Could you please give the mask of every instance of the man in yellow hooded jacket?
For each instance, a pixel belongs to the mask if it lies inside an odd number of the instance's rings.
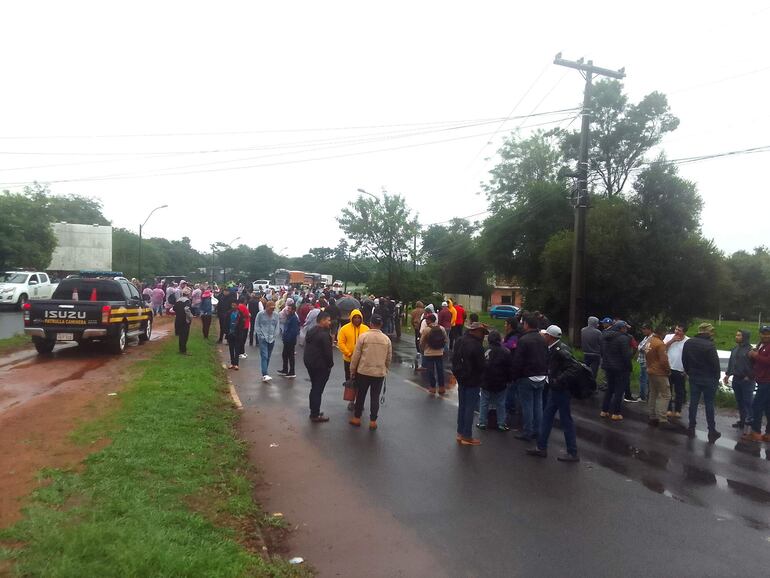
[[[350,312],[349,322],[341,327],[338,333],[337,341],[337,345],[343,356],[345,376],[346,381],[350,380],[350,366],[353,353],[354,353],[356,344],[360,335],[369,331],[369,327],[363,323],[363,315],[359,309],[355,309]],[[354,403],[352,401],[347,408],[352,411]]]
[[[449,332],[449,348],[452,349],[454,348],[454,344],[457,338],[457,328],[456,330],[458,312],[454,304],[454,302],[451,298],[447,298],[448,309],[451,314],[451,327]]]

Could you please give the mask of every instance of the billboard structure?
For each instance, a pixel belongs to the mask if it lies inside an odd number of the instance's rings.
[[[112,269],[112,226],[74,224],[61,222],[51,224],[57,240],[57,245],[53,253],[48,270],[55,271],[103,270],[108,271]]]

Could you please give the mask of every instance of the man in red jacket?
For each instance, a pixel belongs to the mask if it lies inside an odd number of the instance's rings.
[[[753,363],[754,375],[757,386],[752,408],[753,412],[752,427],[752,433],[748,435],[752,441],[770,441],[770,325],[761,326],[760,333],[761,340],[756,348],[748,353],[748,357]],[[764,437],[761,433],[763,414],[767,416],[768,422]]]

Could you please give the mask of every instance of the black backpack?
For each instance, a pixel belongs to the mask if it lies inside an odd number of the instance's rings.
[[[172,292],[168,297],[168,303],[172,305],[176,304],[177,298],[176,292]]]
[[[446,338],[444,332],[440,326],[432,326],[427,336],[427,345],[432,349],[436,350],[443,349],[446,343]]]
[[[569,380],[568,382],[570,393],[575,399],[586,399],[594,395],[597,389],[597,384],[592,371],[588,366],[578,361],[573,358],[573,364],[569,372]]]

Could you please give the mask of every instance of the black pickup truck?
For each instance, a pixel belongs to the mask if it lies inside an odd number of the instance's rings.
[[[49,300],[37,300],[26,303],[23,307],[24,330],[31,338],[39,354],[49,354],[57,343],[96,341],[105,342],[113,353],[123,353],[128,338],[137,337],[140,343],[148,341],[151,337],[153,320],[152,310],[142,299],[136,287],[122,277],[107,278],[70,277],[61,282]]]

